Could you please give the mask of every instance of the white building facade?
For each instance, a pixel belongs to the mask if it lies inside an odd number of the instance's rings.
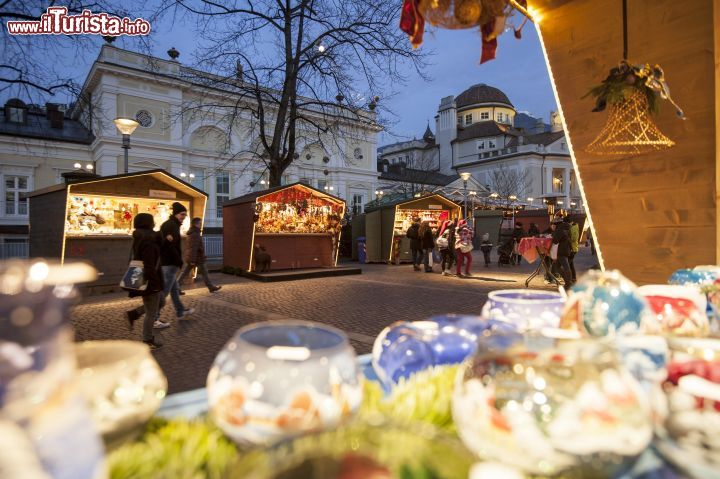
[[[23,193],[62,182],[61,172],[74,170],[74,163],[91,164],[102,177],[124,172],[124,154],[121,137],[112,120],[118,117],[135,118],[140,124],[131,137],[129,172],[161,168],[185,180],[209,194],[205,225],[209,231],[219,233],[222,226],[222,202],[268,186],[265,164],[251,151],[257,151],[257,136],[248,117],[242,117],[230,127],[210,111],[189,113],[185,106],[198,99],[198,87],[186,81],[185,68],[178,61],[158,59],[104,44],[83,86],[82,95],[89,100],[67,112],[63,128],[85,129],[83,138],[63,138],[45,124],[36,125],[31,136],[22,124],[14,125],[11,116],[0,117],[7,128],[0,127],[0,170],[3,204],[0,210],[0,239],[23,239],[22,226],[27,237],[27,208]],[[366,112],[364,121],[344,120],[330,142],[298,144],[299,156],[284,173],[283,184],[300,181],[345,199],[350,209],[370,201],[377,186],[376,156],[378,127],[371,112]],[[228,102],[234,100],[227,91],[204,92],[206,101]]]

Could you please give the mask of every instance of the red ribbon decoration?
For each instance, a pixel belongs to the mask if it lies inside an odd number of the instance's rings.
[[[482,40],[482,46],[480,64],[495,59],[497,47],[497,36],[491,40],[488,40],[489,36],[493,33],[495,26],[495,19],[493,19],[481,26]]]
[[[409,36],[413,48],[417,48],[422,44],[424,31],[424,18],[418,8],[420,0],[404,0],[403,2],[400,23],[400,29]]]

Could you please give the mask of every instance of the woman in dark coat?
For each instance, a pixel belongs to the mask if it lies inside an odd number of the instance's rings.
[[[429,265],[429,260],[432,254],[432,252],[435,246],[432,230],[428,221],[424,221],[421,225],[418,232],[424,257],[423,262],[426,274],[433,271],[432,266]]]
[[[134,219],[135,230],[133,234],[132,255],[134,260],[143,262],[143,275],[147,282],[147,288],[141,292],[130,292],[128,296],[133,297],[142,296],[143,306],[131,311],[127,311],[126,315],[131,327],[135,321],[144,313],[145,317],[143,323],[143,340],[152,350],[161,347],[162,343],[158,342],[153,334],[154,321],[165,302],[163,292],[163,277],[160,262],[160,245],[162,240],[158,233],[154,231],[154,220],[152,215],[145,213],[140,213]]]

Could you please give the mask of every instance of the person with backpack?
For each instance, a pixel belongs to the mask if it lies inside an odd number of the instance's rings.
[[[489,233],[484,233],[482,237],[480,248],[484,256],[485,267],[489,267],[491,262],[490,258],[490,254],[493,246],[489,238],[490,238]]]
[[[214,286],[210,280],[206,265],[206,258],[204,244],[202,238],[201,227],[202,219],[197,217],[192,219],[190,228],[187,233],[188,241],[188,247],[186,251],[185,259],[186,265],[179,277],[178,282],[181,285],[183,281],[192,271],[196,266],[198,274],[202,276],[205,285],[211,293],[221,290],[221,286]]]
[[[420,219],[415,216],[412,220],[412,225],[408,229],[405,236],[410,239],[410,244],[413,266],[414,271],[420,271],[420,265],[422,257],[422,250],[421,239],[419,233],[420,223]]]
[[[463,265],[465,265],[465,277],[471,277],[470,269],[472,264],[472,251],[473,247],[472,240],[472,232],[469,228],[466,220],[460,220],[456,229],[456,241],[455,245],[456,259],[457,264],[456,271],[458,277],[463,277],[462,272]]]
[[[424,269],[427,274],[433,271],[432,265],[430,263],[435,245],[432,229],[428,221],[424,221],[419,228],[418,232],[420,239],[422,249]]]
[[[153,333],[155,319],[166,301],[163,293],[164,281],[161,266],[160,236],[153,230],[154,226],[153,216],[147,213],[138,213],[132,223],[135,229],[132,236],[133,240],[132,247],[132,260],[143,262],[143,276],[147,283],[145,290],[141,291],[129,291],[129,297],[142,297],[143,306],[126,312],[126,317],[132,330],[135,321],[145,314],[142,334],[143,342],[152,349],[156,349],[162,346]]]

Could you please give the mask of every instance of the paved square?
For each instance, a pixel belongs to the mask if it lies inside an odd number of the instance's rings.
[[[153,353],[168,378],[170,394],[204,386],[207,374],[216,354],[239,327],[255,322],[282,319],[296,319],[317,321],[334,326],[346,332],[359,355],[370,352],[374,338],[385,327],[397,320],[418,320],[445,313],[479,314],[489,292],[497,289],[524,288],[524,281],[537,264],[514,267],[482,266],[481,254],[475,253],[473,265],[474,278],[441,277],[438,265],[433,274],[413,271],[411,265],[363,265],[363,275],[273,283],[261,283],[218,273],[213,275],[213,283],[224,285],[221,291],[211,294],[203,287],[197,286],[189,290],[182,298],[185,305],[197,311],[187,319],[177,320],[170,304],[163,311],[162,318],[172,322],[172,327],[156,332],[165,345]],[[141,325],[139,321],[130,332],[122,312],[140,303],[140,299],[130,299],[122,293],[90,297],[74,308],[72,316],[77,340],[108,339],[126,339],[141,340]],[[576,260],[578,272],[586,270],[596,262],[587,248],[582,248]],[[531,282],[531,288],[549,289],[540,277]]]

